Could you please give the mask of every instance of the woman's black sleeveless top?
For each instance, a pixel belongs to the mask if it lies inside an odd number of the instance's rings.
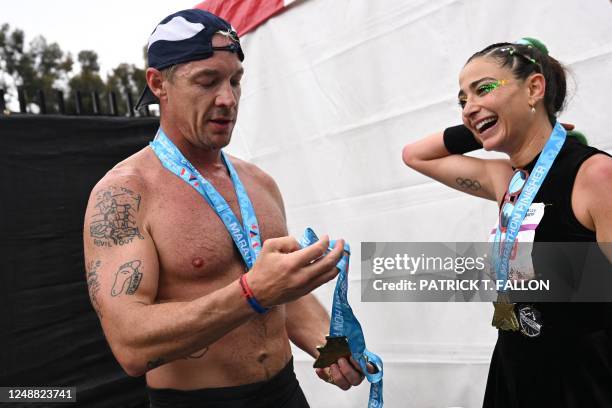
[[[539,407],[612,408],[612,303],[568,303],[539,303],[534,306],[541,312],[543,327],[540,337],[530,338],[518,332],[500,331],[491,362],[483,406],[487,408],[526,408]],[[538,253],[538,243],[551,242],[587,243],[596,241],[595,233],[579,223],[571,208],[571,194],[577,172],[584,161],[596,154],[606,153],[580,143],[572,137],[568,137],[534,200],[545,204],[544,216],[536,229],[533,256],[533,263],[537,277],[547,273],[542,271],[555,271],[556,276],[571,286],[582,279],[589,277],[572,268],[572,260],[562,254],[561,244],[553,249],[548,247]],[[600,267],[609,268],[610,263],[594,244],[589,246],[597,252],[595,258]],[[612,291],[612,282],[608,280],[598,285],[603,290]],[[537,157],[524,169],[531,171],[537,161]]]

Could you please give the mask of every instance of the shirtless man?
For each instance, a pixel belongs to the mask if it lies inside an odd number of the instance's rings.
[[[317,244],[301,250],[295,239],[288,237],[282,198],[273,179],[255,166],[227,155],[245,188],[257,218],[263,247],[252,268],[248,268],[219,215],[193,187],[199,182],[182,179],[165,167],[152,147],[147,147],[112,168],[93,189],[85,216],[84,235],[85,254],[91,298],[110,346],[119,363],[129,375],[138,376],[145,374],[152,406],[202,406],[202,400],[215,407],[309,407],[293,373],[290,340],[315,358],[329,328],[329,316],[310,292],[336,276],[343,246],[342,240],[324,257],[329,241],[326,236]],[[237,37],[227,22],[203,10],[185,10],[164,18],[150,37],[148,52],[147,87],[139,104],[160,103],[160,134],[165,135],[227,202],[238,219],[242,219],[236,191],[220,150],[229,143],[238,109],[243,54]],[[119,242],[92,234],[91,222],[100,222],[100,204],[112,198],[119,205],[129,205],[133,212]],[[359,384],[364,378],[351,362],[342,358],[325,371],[317,371],[319,376],[343,389]],[[245,284],[250,288],[252,297],[246,298]],[[258,314],[257,307],[269,310]]]

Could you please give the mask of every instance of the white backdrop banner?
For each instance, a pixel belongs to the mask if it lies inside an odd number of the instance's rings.
[[[358,260],[361,241],[485,241],[498,213],[495,204],[453,191],[405,167],[400,158],[403,145],[461,121],[457,103],[458,75],[468,56],[490,44],[528,36],[538,38],[548,46],[550,54],[571,68],[571,91],[567,109],[560,118],[577,126],[595,147],[612,150],[610,99],[612,92],[612,5],[609,0],[488,1],[484,0],[311,0],[294,4],[290,9],[243,37],[245,75],[239,118],[229,152],[256,164],[275,178],[284,196],[290,231],[296,237],[309,225],[319,233],[347,239],[355,250],[353,258]],[[369,349],[376,350],[385,361],[385,402],[387,407],[481,407],[491,351],[497,335],[491,325],[492,305],[484,303],[361,303],[359,262],[351,263],[349,298],[364,330]],[[312,369],[312,358],[296,350],[297,372],[312,408],[366,407],[368,386],[343,392],[319,380]],[[329,309],[334,285],[328,284],[314,292]]]

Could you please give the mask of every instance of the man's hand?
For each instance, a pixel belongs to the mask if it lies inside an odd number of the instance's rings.
[[[335,247],[326,255],[329,243],[329,236],[324,236],[320,241],[303,249],[293,237],[286,237],[269,239],[264,242],[262,249],[252,269],[246,274],[247,281],[259,303],[266,308],[296,300],[332,279],[340,272],[336,267],[342,256],[344,244],[344,240],[337,240]]]
[[[315,369],[318,376],[324,381],[335,385],[343,390],[347,390],[354,386],[359,385],[365,377],[363,374],[359,365],[351,356],[349,361],[346,358],[342,357],[334,364],[326,368],[319,368]],[[376,368],[368,362],[368,372],[372,374],[376,372]]]

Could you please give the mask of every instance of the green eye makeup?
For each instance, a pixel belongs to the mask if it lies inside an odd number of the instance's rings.
[[[504,79],[499,80],[484,84],[479,86],[476,90],[477,96],[483,96],[502,86],[507,84],[509,82]],[[463,109],[465,107],[467,100],[467,95],[460,95],[458,102],[459,106]]]
[[[499,80],[479,86],[477,90],[479,94],[487,94],[501,86],[505,85],[508,82],[505,80]]]

